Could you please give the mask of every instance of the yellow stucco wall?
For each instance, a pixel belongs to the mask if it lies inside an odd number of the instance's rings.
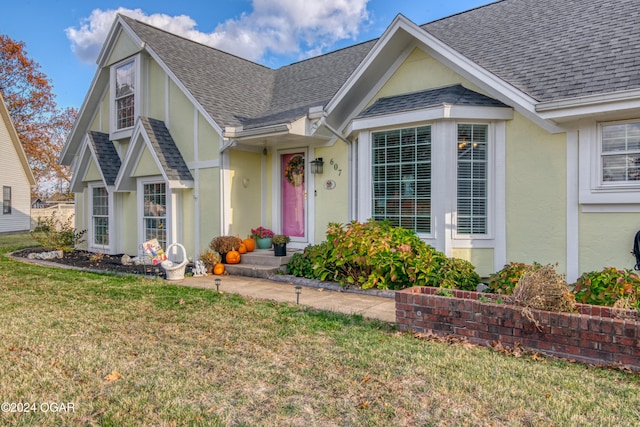
[[[579,266],[581,272],[593,271],[612,266],[617,268],[632,269],[635,264],[635,258],[631,253],[636,232],[640,230],[640,215],[636,213],[588,213],[580,212],[579,217],[579,237],[580,245]]]
[[[107,62],[108,65],[111,65],[115,63],[136,53],[139,49],[128,36],[121,32],[118,37],[111,54]]]
[[[213,128],[199,112],[198,115],[198,161],[204,161],[215,160],[219,159],[220,136],[215,132]]]
[[[221,210],[219,193],[220,183],[220,170],[217,168],[204,169],[199,171],[200,179],[200,196],[199,200],[200,206],[201,229],[200,234],[200,250],[206,249],[213,237],[220,235]]]
[[[348,157],[348,148],[345,142],[339,141],[334,146],[318,148],[315,151],[315,157],[322,157],[324,161],[323,174],[314,176],[316,213],[315,220],[315,239],[316,243],[326,240],[326,233],[329,222],[345,223],[348,222],[348,202],[349,198],[348,181],[349,172]],[[335,181],[335,188],[331,189],[326,185],[328,181]]]
[[[458,258],[470,261],[476,268],[476,271],[481,277],[486,278],[493,272],[494,258],[494,250],[491,248],[454,248],[452,251],[452,257]]]
[[[170,83],[169,88],[170,107],[169,108],[169,129],[172,136],[184,159],[188,163],[194,161],[194,106],[189,100],[174,83]]]
[[[157,165],[148,148],[144,145],[143,151],[137,164],[132,174],[132,175],[136,177],[153,176],[159,175],[160,171]]]
[[[87,182],[92,181],[102,181],[102,177],[97,166],[95,162],[92,158],[86,172],[85,176],[83,177],[83,181]]]
[[[514,120],[507,122],[506,169],[506,210],[507,232],[507,261],[551,263],[559,263],[558,271],[566,273],[566,134],[551,135],[515,112]]]
[[[116,216],[120,229],[118,232],[118,238],[121,239],[122,252],[132,255],[137,255],[138,247],[138,212],[136,194],[135,192],[126,192],[124,193],[117,193],[116,195],[120,209]]]
[[[148,116],[161,120],[165,120],[165,87],[166,75],[163,69],[153,60],[149,60],[148,73],[149,77],[148,84]]]
[[[384,85],[369,104],[371,104],[378,98],[413,92],[457,84],[462,84],[469,89],[481,93],[485,93],[477,87],[461,77],[459,74],[446,67],[423,51],[416,48],[412,52],[398,69]]]
[[[235,150],[229,150],[229,158],[231,199],[230,218],[231,216],[230,234],[239,236],[243,238],[250,234],[250,230],[261,225],[260,221],[261,203],[261,170],[262,154],[258,153]]]

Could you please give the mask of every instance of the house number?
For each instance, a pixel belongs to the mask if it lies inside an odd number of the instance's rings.
[[[338,175],[341,176],[342,169],[339,168],[338,163],[333,160],[333,158],[331,158],[329,163],[332,165],[334,170],[337,171],[338,171]]]

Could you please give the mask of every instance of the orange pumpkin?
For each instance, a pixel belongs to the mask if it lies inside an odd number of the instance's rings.
[[[244,240],[243,243],[245,246],[247,251],[249,252],[253,252],[255,249],[256,244],[255,240],[251,238],[248,238]]]
[[[240,262],[241,256],[239,252],[237,251],[229,251],[226,255],[226,262],[229,264],[237,264]]]
[[[220,263],[216,263],[213,269],[213,273],[216,275],[220,275],[224,273],[225,269],[224,264]]]
[[[246,254],[248,251],[244,243],[241,243],[239,247],[238,252],[241,254]]]

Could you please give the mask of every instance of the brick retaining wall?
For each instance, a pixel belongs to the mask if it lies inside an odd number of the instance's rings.
[[[453,290],[453,297],[435,295],[439,288],[427,287],[415,287],[396,292],[396,322],[400,331],[431,332],[440,335],[452,335],[466,338],[473,344],[488,345],[496,341],[508,346],[518,343],[530,350],[597,365],[621,365],[640,372],[640,319],[637,311],[626,311],[624,319],[614,317],[612,308],[580,304],[576,306],[578,313],[553,312],[531,309],[533,316],[539,323],[539,328],[522,314],[522,307],[505,304],[479,301],[478,297],[496,297],[481,293]]]

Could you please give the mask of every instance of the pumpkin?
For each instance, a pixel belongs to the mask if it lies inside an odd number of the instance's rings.
[[[239,252],[234,250],[235,251],[229,251],[226,255],[226,262],[229,264],[237,264],[240,262],[241,256]]]
[[[255,249],[256,244],[255,240],[251,238],[248,238],[244,240],[243,243],[245,246],[247,251],[249,252],[253,252]]]
[[[220,263],[216,263],[213,269],[213,273],[216,275],[220,275],[223,274],[225,269],[224,264]]]
[[[239,247],[238,252],[241,254],[246,254],[248,251],[244,243],[241,243]]]

